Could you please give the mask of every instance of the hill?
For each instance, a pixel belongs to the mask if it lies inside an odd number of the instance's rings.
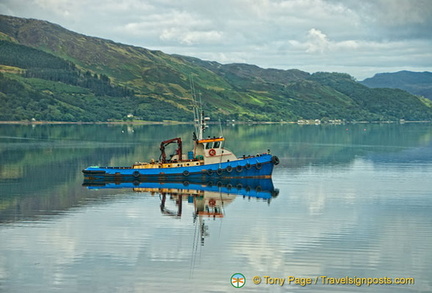
[[[333,73],[319,73],[311,74],[298,70],[263,69],[254,65],[242,64],[222,64],[186,56],[170,55],[157,51],[116,43],[112,41],[78,34],[45,21],[0,15],[0,120],[101,121],[133,120],[160,121],[165,120],[192,121],[190,83],[192,79],[196,90],[201,94],[206,109],[214,119],[249,121],[295,121],[299,119],[334,119],[379,121],[384,120],[432,120],[431,102],[396,89],[372,89],[360,84],[347,74]]]
[[[360,82],[362,84],[372,88],[396,88],[404,90],[412,94],[422,96],[431,100],[432,100],[432,72],[420,72],[402,71],[391,73],[380,73],[375,75],[371,78],[368,78]]]

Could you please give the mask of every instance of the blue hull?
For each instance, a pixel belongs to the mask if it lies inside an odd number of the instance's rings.
[[[135,169],[131,167],[89,167],[83,170],[85,179],[93,180],[98,179],[121,181],[130,181],[137,180],[141,181],[152,180],[182,180],[188,178],[192,179],[207,180],[213,178],[270,178],[273,170],[274,165],[278,164],[278,158],[269,154],[263,154],[254,157],[228,162],[195,166],[164,168]]]

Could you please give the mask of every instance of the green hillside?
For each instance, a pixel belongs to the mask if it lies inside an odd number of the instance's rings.
[[[428,101],[399,90],[370,89],[358,83],[348,75],[336,73],[321,73],[311,74],[298,70],[263,69],[253,65],[241,64],[221,64],[184,56],[166,54],[162,52],[116,43],[112,41],[78,34],[48,22],[0,15],[0,120],[97,121],[141,120],[148,121],[161,121],[165,120],[192,121],[190,83],[192,79],[196,90],[201,95],[206,111],[211,113],[212,119],[250,121],[296,121],[300,119],[334,119],[379,121],[384,120],[432,120],[432,108]]]
[[[396,88],[404,90],[413,94],[423,96],[428,99],[432,100],[432,72],[420,72],[402,71],[391,73],[380,73],[375,75],[371,78],[368,78],[360,82],[368,87],[375,88]]]

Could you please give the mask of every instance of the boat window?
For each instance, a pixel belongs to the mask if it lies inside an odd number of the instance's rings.
[[[219,142],[221,141],[216,141],[215,143],[214,141],[214,146],[212,147],[216,148],[219,148],[221,143]]]
[[[208,142],[206,145],[206,149],[211,149],[213,144],[212,142]]]

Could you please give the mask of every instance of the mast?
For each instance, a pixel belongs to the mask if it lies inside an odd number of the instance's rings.
[[[196,141],[197,140],[199,140],[203,139],[203,134],[206,128],[207,128],[206,121],[210,120],[210,118],[204,116],[204,112],[202,109],[202,104],[201,95],[198,102],[198,100],[195,89],[193,81],[191,75],[191,80],[190,84],[192,95],[192,100],[194,116]]]

